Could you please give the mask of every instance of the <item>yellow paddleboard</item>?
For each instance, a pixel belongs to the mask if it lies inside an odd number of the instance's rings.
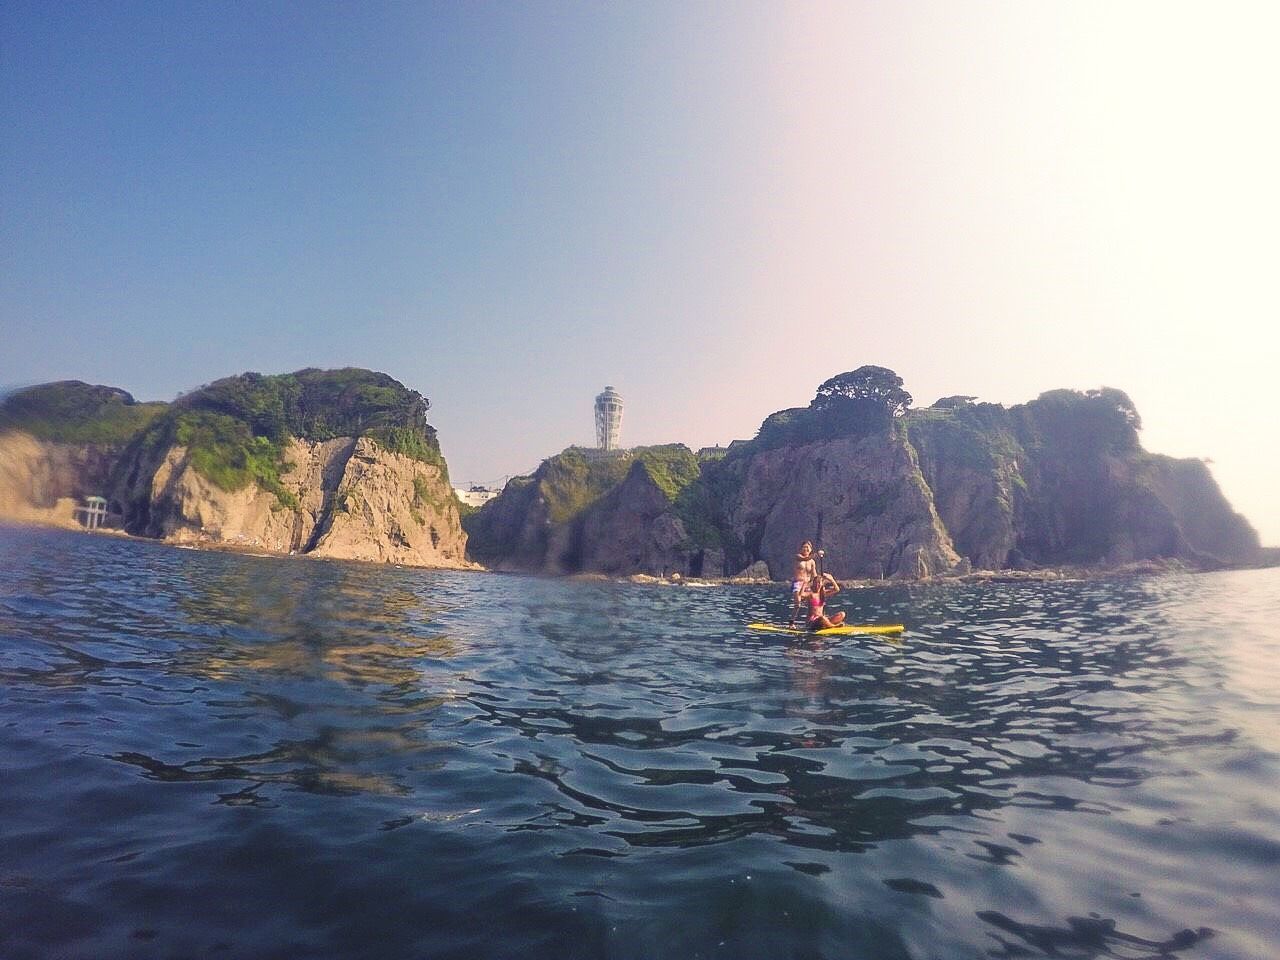
[[[866,634],[877,635],[891,635],[903,633],[905,628],[902,624],[864,625],[852,625],[844,624],[830,628],[820,629],[815,631],[801,628],[789,627],[766,623],[751,623],[747,625],[749,629],[798,635],[814,635],[818,636]]]

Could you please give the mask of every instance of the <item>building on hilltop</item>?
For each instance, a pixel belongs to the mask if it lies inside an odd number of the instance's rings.
[[[595,399],[595,420],[597,448],[603,451],[617,451],[620,445],[620,433],[623,409],[622,399],[612,386],[607,386]]]

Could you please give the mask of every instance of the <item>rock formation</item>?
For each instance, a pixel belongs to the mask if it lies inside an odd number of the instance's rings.
[[[798,539],[811,538],[827,551],[826,569],[838,577],[914,579],[966,571],[1068,565],[1102,566],[1171,557],[1202,568],[1260,562],[1258,536],[1226,502],[1203,462],[1150,455],[1138,443],[1139,417],[1121,390],[1053,391],[1013,409],[958,396],[915,411],[897,376],[884,368],[866,367],[824,382],[810,407],[781,411],[766,418],[756,438],[696,457],[683,448],[639,448],[586,478],[584,452],[567,451],[546,461],[532,477],[513,479],[499,497],[465,520],[478,560],[503,568],[563,572],[729,575],[764,562],[774,580],[788,578]],[[685,471],[673,485],[667,465],[679,461]]]
[[[161,413],[166,405],[161,403],[138,403],[125,390],[77,381],[63,381],[23,389],[8,396],[0,405],[0,518],[68,526],[80,526],[73,512],[78,502],[89,496],[105,496],[109,490],[114,466],[129,440]]]
[[[620,484],[585,510],[572,529],[572,551],[559,559],[562,567],[620,576],[646,573],[661,576],[673,573],[688,574],[698,547],[694,546],[680,517],[676,515],[671,501],[654,479],[644,461],[635,461]]]
[[[0,518],[65,526],[79,526],[72,511],[83,497],[103,494],[108,488],[108,480],[117,450],[101,445],[61,443],[39,439],[23,431],[9,430],[0,434]]]
[[[979,569],[1065,564],[1117,564],[1156,558],[1178,558],[1202,567],[1258,562],[1259,538],[1242,517],[1232,511],[1202,461],[1167,458],[1145,452],[1137,439],[1140,420],[1129,398],[1119,390],[1104,389],[1090,392],[1052,391],[1026,404],[1007,409],[995,404],[946,404],[907,415],[909,435],[920,455],[924,476],[933,490],[941,517],[959,549]]]
[[[53,511],[56,498],[106,494],[130,533],[182,543],[222,544],[273,552],[429,566],[465,566],[466,535],[433,430],[425,423],[426,400],[384,375],[355,370],[309,371],[276,378],[251,374],[220,381],[128,423],[134,425],[112,445],[60,443],[35,438],[20,428],[34,424],[47,431],[86,431],[100,411],[122,426],[123,391],[100,387],[53,385],[40,405],[5,404],[0,420],[8,429],[0,435],[0,516],[40,522],[71,522],[69,502]],[[89,389],[99,406],[89,409],[82,400]],[[75,417],[45,415],[74,408]],[[39,405],[41,417],[29,415]]]
[[[898,430],[859,437],[842,438],[766,450],[749,457],[741,492],[728,512],[731,528],[741,542],[752,545],[751,555],[765,561],[774,580],[789,578],[799,540],[806,537],[822,545],[829,557],[825,570],[840,578],[922,578],[956,571],[962,564],[934,507],[932,494],[921,475],[915,453]]]
[[[343,437],[321,442],[291,439],[286,452],[287,467],[280,476],[281,487],[297,501],[295,509],[283,504],[277,495],[253,483],[232,491],[222,490],[193,468],[188,450],[178,445],[165,449],[156,463],[128,472],[137,479],[115,491],[121,501],[132,505],[128,515],[134,533],[181,543],[225,543],[285,553],[304,553],[324,557],[422,565],[462,565],[466,548],[457,503],[439,467],[383,450],[372,439]]]
[[[1118,564],[1172,557],[1202,568],[1262,562],[1257,535],[1229,506],[1203,462],[1150,455],[1139,444],[1140,417],[1121,390],[1055,390],[1011,409],[955,396],[916,410],[896,374],[882,367],[864,367],[823,382],[810,405],[766,417],[754,439],[694,453],[680,444],[640,448],[610,456],[573,447],[545,461],[532,476],[512,479],[502,494],[462,521],[435,435],[425,418],[428,401],[385,375],[359,370],[305,370],[282,376],[247,374],[215,382],[169,404],[141,404],[119,389],[67,381],[22,391],[0,403],[0,517],[72,524],[72,498],[105,494],[130,533],[174,541],[234,545],[269,551],[432,566],[463,566],[466,554],[496,569],[570,573],[727,576],[748,569],[785,580],[799,539],[808,538],[827,550],[826,569],[838,577],[915,579],[979,569]]]

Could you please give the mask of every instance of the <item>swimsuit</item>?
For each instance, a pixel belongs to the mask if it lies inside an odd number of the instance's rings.
[[[821,620],[823,616],[824,602],[820,592],[819,593],[811,594],[809,598],[810,608],[810,612],[808,621],[810,628],[816,628],[821,627]]]

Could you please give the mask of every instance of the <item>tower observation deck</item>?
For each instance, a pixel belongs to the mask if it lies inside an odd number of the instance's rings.
[[[623,407],[622,399],[612,386],[607,386],[595,399],[595,422],[597,446],[602,451],[613,451],[619,448],[620,435]]]

